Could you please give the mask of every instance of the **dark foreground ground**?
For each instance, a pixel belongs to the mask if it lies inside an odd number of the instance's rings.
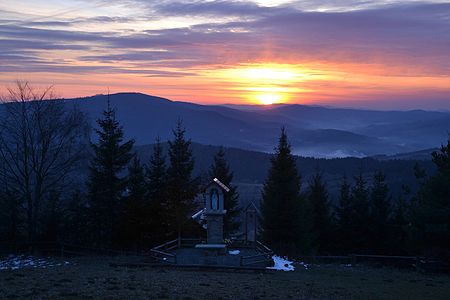
[[[423,274],[412,271],[356,266],[333,265],[311,266],[307,269],[303,266],[297,264],[294,272],[215,271],[160,268],[161,267],[123,266],[124,258],[94,257],[96,258],[67,259],[59,265],[43,268],[22,268],[15,270],[0,270],[0,299],[396,299],[450,299],[450,275]]]

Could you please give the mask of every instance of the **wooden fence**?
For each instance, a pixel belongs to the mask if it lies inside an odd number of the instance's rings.
[[[272,250],[260,242],[256,241],[255,245],[254,245],[259,252],[260,254],[249,256],[242,256],[240,260],[240,265],[243,266],[256,265],[263,264],[263,265],[271,261],[272,259],[273,254],[274,254]]]
[[[145,252],[120,250],[69,244],[67,243],[20,243],[10,244],[0,243],[0,256],[12,254],[26,254],[51,255],[64,257],[69,256],[94,256],[98,255],[113,256],[137,256],[150,257],[161,263],[176,263],[176,255],[172,252],[181,244],[182,247],[190,247],[202,241],[195,239],[183,239],[179,244],[177,238]],[[345,256],[301,256],[296,259],[308,264],[336,264],[382,266],[415,269],[419,271],[439,272],[450,273],[450,262],[428,257],[416,256],[393,256],[375,255],[352,254]],[[241,257],[241,266],[249,266],[257,264],[270,258],[274,254],[271,250],[259,242],[255,245],[261,253],[257,255]]]

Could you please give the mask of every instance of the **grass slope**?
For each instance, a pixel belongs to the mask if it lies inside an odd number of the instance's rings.
[[[307,270],[297,264],[295,272],[284,272],[280,271],[272,273],[237,272],[169,269],[147,267],[143,268],[114,267],[114,262],[119,262],[123,258],[96,257],[70,260],[70,264],[59,267],[42,269],[23,269],[11,271],[0,271],[0,299],[7,299],[397,299],[450,299],[450,276],[434,275],[391,269],[379,269],[364,267],[348,267],[337,265],[312,266]]]

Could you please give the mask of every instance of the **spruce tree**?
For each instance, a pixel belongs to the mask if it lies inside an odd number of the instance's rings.
[[[320,171],[315,173],[309,183],[308,191],[307,193],[309,202],[311,206],[313,214],[313,224],[314,242],[314,246],[320,254],[329,251],[332,244],[332,230],[333,224],[330,209],[329,196],[326,184],[323,180]]]
[[[233,179],[233,173],[230,169],[228,163],[225,158],[225,150],[221,147],[214,157],[214,161],[210,168],[209,174],[211,178],[217,178],[228,187],[231,188],[229,192],[225,193],[224,198],[224,208],[226,211],[224,218],[224,236],[227,238],[234,233],[239,229],[240,225],[238,218],[240,214],[240,210],[238,206],[238,196],[237,187],[231,184]]]
[[[370,228],[371,232],[371,240],[372,250],[376,251],[376,252],[385,254],[389,248],[389,237],[391,210],[391,199],[389,193],[389,188],[385,180],[385,176],[380,170],[373,175],[373,184],[370,193],[370,218],[371,224]]]
[[[126,246],[135,248],[141,246],[144,241],[144,236],[148,228],[145,226],[148,221],[148,208],[146,204],[146,199],[147,193],[144,169],[141,164],[139,158],[135,155],[128,169],[128,175],[127,194],[124,201],[125,210],[123,216],[123,225],[122,229],[124,234],[122,238],[122,241]]]
[[[408,234],[410,230],[408,230],[409,225],[410,221],[410,201],[407,201],[407,197],[408,197],[410,193],[410,189],[406,186],[402,186],[402,192],[394,202],[392,206],[392,219],[391,221],[392,229],[389,235],[391,243],[389,249],[392,254],[397,255],[407,254],[410,250],[408,246],[408,241],[410,240]]]
[[[123,172],[132,157],[131,151],[134,143],[133,140],[124,141],[123,130],[116,119],[114,110],[108,101],[107,109],[103,113],[103,118],[96,120],[99,128],[95,130],[98,136],[98,142],[91,144],[94,154],[89,167],[88,192],[90,211],[90,219],[92,239],[95,243],[107,246],[111,245],[116,231],[115,225],[119,223],[121,212],[121,207],[120,203],[126,187],[127,179]]]
[[[271,166],[269,170],[268,176],[265,181],[262,196],[263,200],[261,208],[262,218],[262,235],[263,241],[281,254],[294,254],[308,251],[310,246],[310,238],[311,222],[305,201],[300,194],[300,176],[297,169],[295,157],[291,153],[291,148],[287,138],[286,131],[282,127],[281,134],[275,155],[271,158]]]
[[[149,212],[150,219],[148,224],[150,230],[147,232],[151,233],[150,240],[154,244],[159,243],[166,239],[168,222],[167,221],[170,216],[170,212],[168,210],[166,198],[168,185],[167,180],[168,180],[166,164],[166,159],[163,153],[163,149],[159,137],[153,147],[153,152],[150,158],[148,166],[146,170],[147,185]]]
[[[354,177],[355,183],[351,191],[351,205],[353,209],[351,220],[351,224],[350,228],[352,235],[352,247],[354,251],[359,252],[365,252],[370,250],[370,227],[369,196],[369,192],[367,188],[367,183],[364,178],[361,171],[360,174]]]
[[[195,209],[197,205],[194,200],[198,192],[199,185],[197,178],[193,178],[192,173],[194,166],[194,159],[192,155],[191,145],[191,141],[185,139],[185,129],[181,120],[178,120],[176,128],[173,131],[174,137],[173,141],[169,141],[169,151],[170,165],[167,172],[168,176],[167,201],[168,223],[169,231],[176,233],[180,241],[182,234],[182,230],[190,219],[190,215]]]
[[[90,223],[90,210],[88,210],[88,200],[85,194],[80,191],[80,189],[75,189],[70,195],[69,201],[68,201],[64,217],[64,229],[65,235],[63,241],[68,241],[75,244],[86,244],[91,242],[89,233],[93,228],[86,225]]]
[[[446,255],[448,259],[450,248],[450,154],[450,135],[446,145],[442,145],[440,150],[432,153],[432,160],[437,168],[437,172],[432,176],[425,179],[415,198],[413,221],[415,232],[416,241],[422,251],[435,255]]]
[[[338,237],[339,241],[339,246],[343,252],[347,252],[351,249],[352,241],[352,229],[353,208],[351,198],[351,187],[347,180],[347,176],[344,176],[341,183],[338,204],[336,208]]]

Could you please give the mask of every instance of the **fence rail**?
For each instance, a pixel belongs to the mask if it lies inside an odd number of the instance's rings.
[[[261,264],[268,263],[272,258],[273,254],[274,254],[272,250],[257,240],[255,244],[257,250],[262,254],[258,254],[249,256],[242,256],[240,259],[240,264],[241,266],[245,266]]]
[[[66,256],[83,256],[100,255],[117,256],[121,255],[128,256],[140,256],[154,259],[163,263],[176,263],[176,254],[172,251],[179,247],[188,247],[202,242],[202,239],[182,239],[181,243],[178,243],[178,238],[153,248],[149,251],[145,252],[129,251],[104,248],[53,242],[27,243],[18,243],[12,244],[4,243],[0,243],[0,255],[17,254],[29,254],[33,253]],[[442,272],[450,273],[450,262],[428,257],[418,256],[393,256],[362,254],[352,254],[344,256],[301,256],[296,258],[306,263],[316,264],[325,263],[359,264],[392,266],[404,268],[412,268],[419,271]],[[241,257],[241,266],[250,266],[259,264],[270,260],[273,253],[270,249],[263,244],[257,241],[254,245],[262,253],[259,254]],[[239,241],[232,241],[231,247],[240,245]],[[241,243],[241,247],[250,246],[245,243]]]
[[[160,245],[153,248],[151,249],[158,250],[162,250],[160,249],[168,250],[173,249],[178,246],[178,239],[173,239],[175,240],[172,240]]]
[[[150,252],[150,256],[154,258],[156,260],[163,263],[171,263],[175,264],[176,262],[176,255],[171,253],[157,250],[153,249],[151,249]]]
[[[353,265],[360,264],[372,265],[387,266],[393,266],[403,268],[414,268],[419,269],[427,262],[426,258],[418,256],[394,256],[362,254],[352,254],[344,256],[303,256],[297,257],[297,259],[310,264],[320,264],[325,263],[336,264],[336,263]]]
[[[48,254],[64,256],[68,255],[73,256],[105,255],[112,256],[117,256],[121,255],[128,256],[148,256],[148,253],[136,251],[114,249],[72,244],[61,242],[45,242],[43,243],[26,243],[10,244],[0,243],[0,255],[17,254]]]

